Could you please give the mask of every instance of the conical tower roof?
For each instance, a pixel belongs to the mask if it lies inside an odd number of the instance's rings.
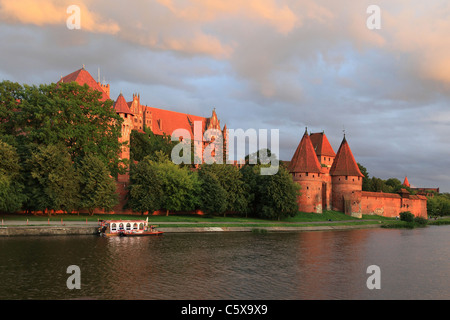
[[[330,170],[330,175],[335,176],[355,176],[364,177],[359,168],[355,160],[351,150],[348,144],[344,135],[343,141],[342,142],[336,155],[336,157]]]
[[[410,187],[410,184],[408,179],[406,175],[403,183],[404,186],[409,187]]]
[[[121,92],[119,96],[117,99],[114,104],[114,108],[116,112],[116,113],[120,114],[119,113],[129,114],[133,115],[125,99],[122,94]]]
[[[318,160],[311,141],[310,137],[307,132],[306,130],[294,154],[292,159],[289,164],[289,168],[288,168],[290,172],[300,172],[317,173],[321,173],[321,166]]]

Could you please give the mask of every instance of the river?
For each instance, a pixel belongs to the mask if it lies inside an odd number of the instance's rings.
[[[45,299],[100,299],[133,300],[137,299],[190,300],[228,299],[235,300],[271,300],[412,299],[450,300],[450,226],[431,226],[411,230],[389,229],[365,229],[342,231],[326,231],[273,233],[229,232],[183,234],[167,233],[158,237],[124,238],[105,238],[94,236],[13,237],[0,239],[0,300]],[[71,264],[79,267],[81,289],[67,289],[67,279],[72,275],[66,271]],[[368,289],[367,280],[371,275],[366,268],[373,265],[379,266],[379,289]]]

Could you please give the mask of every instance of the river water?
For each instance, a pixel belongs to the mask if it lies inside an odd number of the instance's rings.
[[[185,300],[215,300],[228,299],[244,300],[401,299],[450,299],[450,226],[431,226],[412,230],[384,229],[366,229],[343,231],[331,231],[272,233],[260,234],[243,232],[230,233],[226,232],[185,234],[167,233],[158,237],[124,238],[105,238],[89,236],[12,237],[0,239],[0,299],[97,299],[138,300],[142,299]],[[79,266],[81,289],[68,289],[66,282],[71,275],[66,269],[72,265]],[[372,274],[366,271],[370,265],[378,265],[380,289],[368,289],[367,280]]]

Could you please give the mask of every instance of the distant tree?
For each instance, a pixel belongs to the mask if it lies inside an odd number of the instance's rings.
[[[238,167],[230,164],[220,164],[215,163],[211,164],[202,164],[200,167],[199,172],[206,173],[210,173],[216,177],[222,188],[225,192],[226,199],[226,210],[223,211],[225,216],[227,211],[229,212],[242,213],[246,211],[248,203],[246,196],[246,187],[242,178],[242,174]]]
[[[20,209],[26,198],[23,192],[24,186],[21,178],[20,169],[19,158],[14,147],[0,140],[0,212],[14,212]]]
[[[79,207],[88,211],[90,215],[93,215],[95,209],[103,209],[106,211],[110,211],[118,202],[118,197],[116,193],[116,186],[115,179],[111,176],[109,171],[105,164],[100,159],[90,153],[83,158],[77,171],[80,181],[80,192],[79,194],[80,198]]]
[[[34,86],[21,86],[4,83],[0,84],[0,89],[8,93],[5,97],[0,94],[0,105],[8,118],[5,122],[0,121],[0,132],[13,136],[22,146],[35,145],[43,145],[47,146],[59,144],[65,147],[73,162],[80,161],[86,154],[95,154],[108,168],[115,177],[119,171],[120,163],[119,154],[121,146],[118,139],[121,134],[121,127],[122,119],[113,109],[111,100],[100,101],[101,93],[88,87],[87,85],[81,86],[75,82]]]
[[[23,87],[20,84],[9,81],[2,81],[0,84],[0,138],[5,142],[10,142],[9,137],[13,137],[15,133],[18,129],[17,123],[13,120],[18,108],[19,102],[22,99],[24,91]]]
[[[208,214],[223,214],[227,209],[227,193],[222,186],[219,180],[215,175],[215,174],[206,170],[204,171],[199,170],[199,176],[201,191],[199,198],[199,209]]]
[[[369,177],[369,174],[366,168],[359,163],[357,163],[359,168],[361,172],[364,176],[362,179],[362,191],[372,191],[372,183]]]
[[[172,149],[178,142],[171,141],[171,137],[165,134],[163,135],[157,135],[152,132],[150,128],[145,127],[144,132],[140,132],[136,130],[132,130],[130,138],[130,158],[135,161],[141,161],[146,157],[150,157],[150,160],[158,160],[155,158],[157,151],[161,152],[168,157],[170,157]]]
[[[76,172],[71,159],[64,146],[60,145],[50,145],[48,146],[40,146],[32,153],[31,157],[26,164],[26,170],[30,173],[26,188],[28,198],[27,207],[33,211],[43,211],[48,210],[48,212],[53,211],[61,210],[69,213],[79,207],[79,177]]]
[[[261,202],[257,204],[258,211],[262,217],[266,218],[279,220],[284,217],[293,216],[298,213],[298,205],[297,200],[300,190],[300,186],[293,181],[291,175],[285,168],[280,166],[280,167],[277,173],[273,175],[261,175],[259,178],[259,198]]]
[[[128,196],[128,201],[126,207],[129,208],[135,212],[139,212],[142,216],[146,212],[151,213],[162,208],[163,189],[161,180],[157,176],[155,165],[150,159],[150,157],[147,157],[135,165],[131,165],[130,176],[130,182]]]
[[[168,215],[170,211],[190,211],[196,209],[199,203],[199,193],[200,185],[197,174],[193,173],[188,167],[181,167],[171,162],[168,157],[161,152],[157,152],[156,157],[159,161],[153,163],[157,176],[161,183],[161,189],[163,193],[161,200],[161,208],[166,210],[166,215]]]
[[[389,178],[384,182],[386,187],[385,189],[390,191],[387,191],[393,193],[400,191],[400,189],[405,188],[405,186],[403,186],[401,181],[399,179],[395,178]]]
[[[260,180],[260,165],[247,165],[249,164],[243,166],[240,170],[242,175],[242,180],[245,186],[245,198],[247,199],[247,203],[246,210],[244,210],[245,216],[251,215],[255,216],[257,215],[258,205],[261,201],[260,199],[261,195],[259,191],[260,185],[259,186]]]
[[[272,219],[281,219],[288,216],[292,216],[298,213],[298,206],[297,199],[300,194],[300,186],[294,182],[291,175],[285,165],[280,165],[276,174],[272,175],[261,175],[261,168],[268,165],[262,164],[254,159],[259,159],[258,154],[251,154],[246,159],[246,165],[240,169],[242,175],[242,179],[247,187],[246,192],[246,197],[248,200],[248,205],[246,213],[255,216]],[[250,164],[255,162],[258,164]]]
[[[450,215],[450,195],[448,194],[437,194],[439,195],[435,195],[427,197],[427,211],[430,216],[443,216]]]

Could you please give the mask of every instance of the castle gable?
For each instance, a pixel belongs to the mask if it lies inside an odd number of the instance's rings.
[[[62,77],[58,83],[62,83],[61,82],[65,83],[76,82],[80,85],[82,86],[86,83],[91,89],[99,91],[102,93],[102,98],[99,100],[104,101],[110,99],[109,94],[103,90],[103,89],[87,71],[83,68],[69,74],[64,77]]]

